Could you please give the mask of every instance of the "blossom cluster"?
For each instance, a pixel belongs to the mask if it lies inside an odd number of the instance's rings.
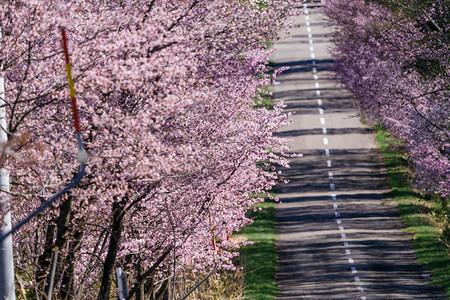
[[[333,50],[337,73],[342,83],[354,94],[363,115],[368,121],[380,123],[396,137],[403,140],[414,170],[416,187],[427,193],[435,193],[447,199],[450,194],[450,120],[449,116],[450,106],[448,89],[450,85],[449,74],[450,59],[449,26],[448,20],[450,9],[448,1],[415,1],[393,0],[368,1],[361,0],[327,0],[325,12],[339,29],[334,38],[336,46]]]
[[[267,67],[268,55],[266,42],[275,39],[286,18],[295,11],[295,1],[267,0],[263,1],[193,0],[73,0],[22,0],[0,2],[0,27],[4,36],[0,42],[1,76],[5,78],[8,134],[14,156],[6,163],[11,173],[11,206],[14,222],[21,219],[71,179],[77,168],[76,153],[59,31],[60,25],[67,29],[74,78],[80,110],[82,133],[90,156],[83,181],[65,197],[14,235],[16,267],[24,271],[25,288],[40,297],[48,293],[51,267],[55,269],[54,285],[61,299],[110,299],[115,268],[120,266],[130,277],[130,298],[155,298],[168,292],[169,278],[178,276],[186,268],[200,272],[217,263],[219,267],[231,269],[235,249],[246,242],[229,236],[250,221],[244,213],[280,180],[280,173],[272,171],[275,165],[287,166],[287,140],[271,134],[289,122],[281,103],[270,109],[260,105],[263,88],[274,80]],[[55,246],[59,249],[58,260],[53,259]]]

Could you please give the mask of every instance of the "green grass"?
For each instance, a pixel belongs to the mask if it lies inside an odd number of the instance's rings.
[[[250,209],[246,216],[254,220],[254,222],[246,226],[240,233],[249,241],[253,241],[254,245],[248,245],[240,249],[240,260],[244,270],[244,299],[261,299],[270,300],[275,298],[278,294],[279,290],[278,286],[274,283],[278,257],[275,245],[276,240],[275,211],[275,202],[266,198],[265,202],[255,205],[256,208],[261,208],[261,210],[254,211]],[[255,103],[254,108],[260,108],[273,109],[272,97],[268,94],[270,91],[270,86],[262,86],[263,92],[259,93],[261,99],[254,99]],[[273,62],[269,62],[270,68]],[[267,47],[269,47],[269,43],[266,43]]]
[[[440,239],[440,234],[439,230],[430,220],[428,213],[433,209],[430,202],[423,201],[420,196],[411,187],[408,180],[409,169],[405,154],[395,149],[401,146],[401,142],[390,137],[388,133],[380,126],[376,125],[377,134],[376,139],[385,158],[388,175],[388,182],[392,190],[387,196],[397,201],[399,213],[406,227],[406,231],[411,232],[417,259],[428,269],[432,272],[433,279],[429,282],[443,287],[450,297],[450,261],[449,250]]]
[[[278,293],[278,287],[274,283],[277,264],[277,254],[275,246],[276,237],[275,216],[275,202],[268,200],[255,206],[263,209],[254,213],[251,209],[248,214],[250,218],[255,218],[254,222],[246,226],[242,232],[247,239],[256,243],[244,247],[240,249],[241,256],[241,261],[244,267],[244,293],[245,299],[274,299]]]
[[[259,93],[262,99],[260,100],[254,99],[255,103],[254,109],[255,108],[259,108],[264,107],[268,109],[273,109],[272,99],[270,95],[262,93]],[[262,90],[269,92],[269,88],[268,86],[264,86],[263,88],[262,86]]]

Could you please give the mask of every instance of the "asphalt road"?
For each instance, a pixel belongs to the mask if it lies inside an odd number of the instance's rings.
[[[295,19],[300,27],[290,30],[292,39],[278,41],[273,47],[277,49],[271,58],[277,67],[286,66],[291,67],[278,78],[279,82],[273,88],[275,99],[284,100],[288,111],[294,112],[292,124],[280,131],[279,135],[292,138],[292,152],[303,153],[305,157],[292,159],[291,168],[284,171],[291,183],[279,187],[278,194],[283,203],[277,205],[279,266],[276,279],[281,291],[279,299],[447,299],[442,289],[425,283],[431,277],[416,260],[408,234],[404,232],[394,204],[384,199],[383,194],[387,189],[384,162],[375,144],[373,131],[361,124],[353,105],[354,101],[349,93],[337,84],[330,69],[333,62],[328,50],[332,45],[329,38],[332,30],[320,10],[322,4],[318,1],[307,5],[307,14]]]

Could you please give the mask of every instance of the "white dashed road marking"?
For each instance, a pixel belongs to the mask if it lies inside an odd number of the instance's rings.
[[[308,34],[310,54],[311,58],[313,59],[312,64],[314,67],[312,68],[313,76],[315,83],[315,90],[317,97],[321,97],[320,85],[318,81],[319,77],[317,74],[315,55],[314,51],[312,33],[309,12],[307,8],[308,4],[304,3],[303,8],[304,6],[305,19],[307,34]],[[341,233],[341,239],[347,239],[343,225],[341,219],[336,219],[336,222]],[[335,186],[333,173],[329,171],[328,176],[330,180],[330,190],[335,191]],[[324,115],[323,103],[321,99],[316,99],[319,107],[319,115]],[[338,203],[333,203],[334,214],[336,218],[340,218],[340,214],[338,211]],[[351,252],[349,248],[348,250],[349,244],[347,241],[344,241],[343,244],[345,248],[345,254],[350,256]],[[355,276],[354,279],[355,283],[359,284],[361,281],[359,276]],[[328,138],[324,136],[323,140],[324,146],[329,144]],[[356,267],[351,267],[351,273],[356,275],[357,271]],[[329,159],[327,161],[327,167],[330,168],[332,167],[331,160]],[[337,201],[337,197],[336,194],[332,194],[331,197],[333,201]],[[350,264],[354,264],[353,258],[349,257],[347,262]],[[329,158],[330,153],[329,149],[325,149],[325,155]],[[323,125],[325,124],[325,118],[321,117],[319,122]],[[323,126],[322,130],[323,134],[327,134],[327,128]],[[360,292],[364,292],[364,289],[358,285],[358,289]],[[361,300],[366,300],[366,296],[361,296]]]

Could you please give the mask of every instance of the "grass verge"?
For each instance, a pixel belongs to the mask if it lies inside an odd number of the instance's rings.
[[[388,197],[397,201],[399,213],[406,227],[406,231],[413,233],[412,239],[416,254],[417,259],[428,269],[432,272],[433,279],[429,282],[443,287],[450,298],[450,262],[449,249],[445,245],[440,238],[440,228],[430,217],[430,211],[433,211],[433,204],[429,201],[425,201],[412,189],[408,179],[409,170],[407,161],[404,154],[400,151],[394,150],[399,146],[401,146],[401,142],[392,138],[381,126],[376,125],[375,128],[377,132],[376,139],[379,146],[385,158],[388,175],[388,182],[391,188]]]
[[[249,211],[249,218],[255,218],[253,223],[247,225],[242,231],[245,237],[250,241],[256,242],[252,245],[248,245],[240,249],[241,261],[244,268],[244,295],[245,299],[274,299],[278,293],[278,286],[274,284],[277,264],[277,254],[275,246],[276,237],[275,216],[275,202],[267,199],[266,202],[256,205],[257,208],[261,208],[261,211]]]
[[[249,210],[246,216],[254,220],[254,222],[245,226],[240,233],[249,241],[255,242],[253,244],[240,248],[240,264],[244,270],[244,289],[243,293],[245,299],[259,299],[270,300],[275,298],[278,294],[278,286],[274,283],[278,258],[275,246],[276,239],[275,212],[275,204],[273,200],[266,198],[265,202],[255,205],[256,210]],[[255,109],[263,107],[267,109],[273,109],[272,97],[270,95],[270,86],[264,86],[259,94],[259,99],[255,97]],[[269,68],[273,64],[269,62]]]

